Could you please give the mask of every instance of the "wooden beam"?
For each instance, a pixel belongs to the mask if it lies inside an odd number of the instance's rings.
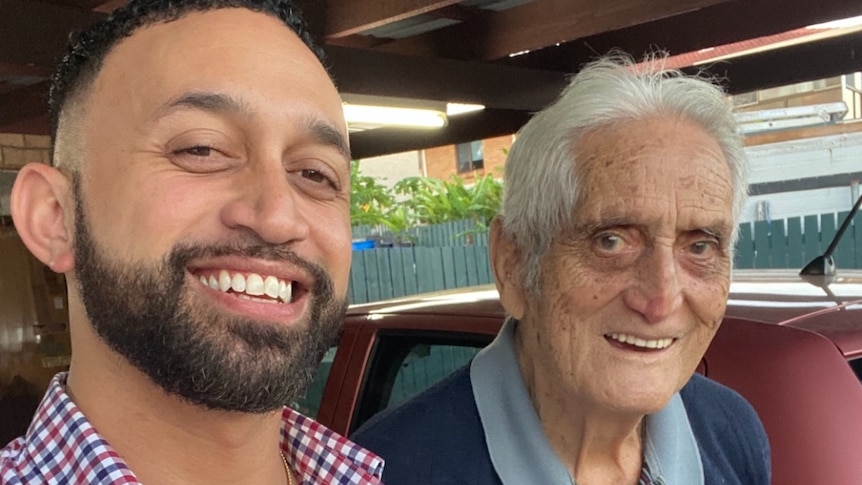
[[[64,50],[70,31],[83,29],[105,15],[87,10],[29,0],[0,0],[0,12],[2,12],[2,27],[0,27],[0,63],[17,64],[52,69],[58,57]]]
[[[47,114],[48,110],[48,97],[49,81],[42,82],[11,91],[0,97],[0,126],[17,123],[17,122]]]
[[[376,49],[383,52],[462,59],[490,60],[504,58],[515,52],[539,49],[603,32],[624,28],[722,3],[743,3],[739,1],[723,0],[621,0],[610,2],[603,0],[538,0],[502,11],[479,16],[473,20],[383,45]]]
[[[110,0],[106,1],[104,0],[100,0],[99,5],[92,10],[99,11],[97,12],[109,13],[115,9],[120,7],[126,4],[128,0]]]
[[[711,66],[702,66],[687,69],[691,71],[699,71],[705,68],[709,72],[725,80],[728,91],[732,94],[736,94],[790,84],[837,76],[862,70],[862,31],[845,35],[753,54],[747,56],[720,61]]]
[[[461,0],[328,0],[324,2],[319,0],[306,0],[300,4],[313,31],[323,35],[327,39],[337,38],[360,33],[364,31],[396,22],[456,4]]]
[[[505,64],[575,73],[586,62],[613,49],[620,49],[640,59],[645,52],[663,49],[674,55],[779,33],[826,21],[862,15],[862,3],[857,0],[818,0],[817,9],[811,8],[810,0],[761,0],[757,1],[733,1],[645,24],[633,26],[619,31],[603,33],[500,61]]]
[[[555,99],[566,84],[566,76],[562,73],[491,64],[439,59],[428,59],[387,54],[352,48],[331,46],[326,49],[332,75],[340,91],[346,93],[480,104],[493,108],[533,111],[539,110]]]
[[[450,118],[449,123],[445,128],[437,130],[420,130],[384,128],[355,133],[350,136],[352,159],[361,159],[376,156],[468,142],[498,136],[516,133],[531,117],[530,112],[510,110],[493,110],[493,109],[459,115]]]
[[[49,78],[52,72],[47,67],[37,66],[26,64],[16,64],[4,62],[0,62],[0,76],[15,76],[39,78]]]
[[[7,124],[0,124],[0,133],[10,133],[30,135],[49,135],[49,124],[47,115],[39,115],[29,118],[23,119]]]

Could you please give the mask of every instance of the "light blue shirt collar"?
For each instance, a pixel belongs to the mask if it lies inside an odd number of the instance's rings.
[[[473,359],[470,370],[473,394],[482,424],[492,464],[504,485],[520,485],[526,483],[538,483],[550,485],[570,485],[574,482],[546,438],[522,379],[514,347],[513,335],[515,323],[513,319],[508,319],[496,339]],[[665,485],[700,485],[704,483],[703,470],[698,448],[681,398],[677,392],[662,411],[645,417],[644,457],[656,482]]]

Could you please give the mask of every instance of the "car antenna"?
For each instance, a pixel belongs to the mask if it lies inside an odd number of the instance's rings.
[[[803,276],[834,276],[836,273],[835,263],[832,254],[836,248],[843,234],[849,226],[853,217],[862,204],[862,195],[860,195],[850,212],[845,219],[825,252],[821,255],[816,257],[812,260],[798,273]]]

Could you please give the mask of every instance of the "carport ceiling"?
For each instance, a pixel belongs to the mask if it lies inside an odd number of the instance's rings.
[[[862,2],[855,0],[781,0],[299,0],[299,4],[329,57],[330,69],[342,93],[482,104],[486,110],[451,118],[447,127],[433,131],[378,129],[351,134],[355,158],[468,141],[514,132],[536,111],[555,98],[568,76],[596,55],[616,47],[639,56],[650,49],[661,48],[674,55],[784,32],[818,23],[862,15]],[[105,15],[125,0],[0,0],[0,132],[46,134],[45,93],[50,70],[69,33]],[[712,65],[711,70],[727,79],[728,90],[735,93],[862,70],[862,34],[858,32],[745,56]]]

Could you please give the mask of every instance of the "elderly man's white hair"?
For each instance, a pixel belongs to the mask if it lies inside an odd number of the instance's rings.
[[[736,225],[747,196],[748,160],[743,148],[742,138],[723,90],[711,79],[698,76],[687,76],[677,70],[664,70],[664,56],[653,56],[638,65],[630,57],[617,53],[588,64],[574,76],[557,101],[536,115],[523,127],[510,151],[505,164],[502,231],[515,242],[521,253],[523,266],[522,285],[537,292],[540,259],[550,246],[551,241],[573,221],[580,189],[576,160],[578,143],[584,134],[616,122],[662,116],[688,120],[698,125],[717,141],[728,163],[732,180],[734,233],[731,238],[731,247],[736,238]]]

